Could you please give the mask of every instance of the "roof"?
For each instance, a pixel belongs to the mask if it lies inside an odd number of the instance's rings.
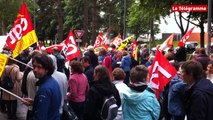
[[[188,41],[187,39],[187,43],[189,41],[197,41],[199,44],[200,40],[200,33],[191,33],[191,36],[190,34]],[[204,36],[204,41],[207,42],[208,38],[208,34],[206,32]],[[213,38],[211,38],[211,42],[213,42]]]

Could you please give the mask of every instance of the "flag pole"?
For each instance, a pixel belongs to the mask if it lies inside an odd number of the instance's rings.
[[[22,101],[24,101],[22,100],[24,99],[19,96],[5,89],[1,87],[0,88],[0,89],[15,97]]]
[[[8,56],[9,59],[13,60],[22,64],[26,66],[31,68],[32,70],[33,68],[33,67],[25,63],[20,61]]]

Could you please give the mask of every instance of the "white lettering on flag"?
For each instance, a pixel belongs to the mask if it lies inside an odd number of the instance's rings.
[[[69,44],[68,47],[69,49],[70,47],[74,49],[73,50],[68,52],[67,50],[67,53],[66,55],[68,56],[77,52],[77,48],[76,45],[72,44]]]
[[[153,88],[154,88],[158,89],[159,87],[159,80],[158,83],[154,83],[153,80],[154,78],[158,78],[159,77],[158,73],[153,73],[157,70],[161,73],[167,78],[171,78],[169,77],[173,76],[169,73],[163,68],[159,65],[158,61],[157,60],[154,64],[153,70],[152,71],[152,75],[151,76],[149,85]]]
[[[76,46],[76,43],[73,37],[74,36],[69,36],[69,40],[71,41],[71,44],[75,44]]]

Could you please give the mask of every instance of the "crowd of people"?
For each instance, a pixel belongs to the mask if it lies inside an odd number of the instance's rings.
[[[92,46],[88,46],[82,56],[68,62],[68,68],[65,64],[65,56],[57,48],[53,48],[51,53],[48,53],[44,50],[40,51],[36,50],[32,51],[28,49],[24,50],[16,59],[28,65],[24,65],[11,59],[8,59],[5,69],[1,78],[1,82],[6,74],[10,77],[14,84],[13,88],[9,91],[23,98],[22,102],[28,106],[26,120],[63,120],[63,108],[64,104],[68,104],[73,110],[79,120],[100,120],[104,119],[102,112],[103,106],[107,97],[112,97],[118,109],[116,115],[112,118],[115,120],[183,120],[187,117],[187,120],[213,120],[213,58],[213,54],[208,56],[204,48],[197,48],[188,60],[186,56],[187,54],[184,46],[175,50],[171,47],[167,52],[162,52],[169,62],[175,67],[178,72],[160,93],[160,97],[156,99],[155,91],[148,85],[149,79],[149,69],[153,62],[155,55],[150,52],[146,44],[142,44],[138,52],[138,60],[136,60],[131,52],[131,48],[126,48],[121,51],[116,49],[115,45],[111,45],[109,50],[101,48],[96,52]],[[0,110],[8,115],[8,119],[16,119],[17,99],[12,95],[1,90]],[[10,51],[4,51],[4,53],[10,55]]]

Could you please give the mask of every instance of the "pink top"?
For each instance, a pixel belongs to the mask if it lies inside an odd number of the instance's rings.
[[[81,74],[76,73],[71,75],[69,80],[68,82],[69,90],[70,94],[68,94],[68,101],[77,102],[84,102],[86,98],[86,95],[89,89],[89,86],[87,78],[83,73]]]

